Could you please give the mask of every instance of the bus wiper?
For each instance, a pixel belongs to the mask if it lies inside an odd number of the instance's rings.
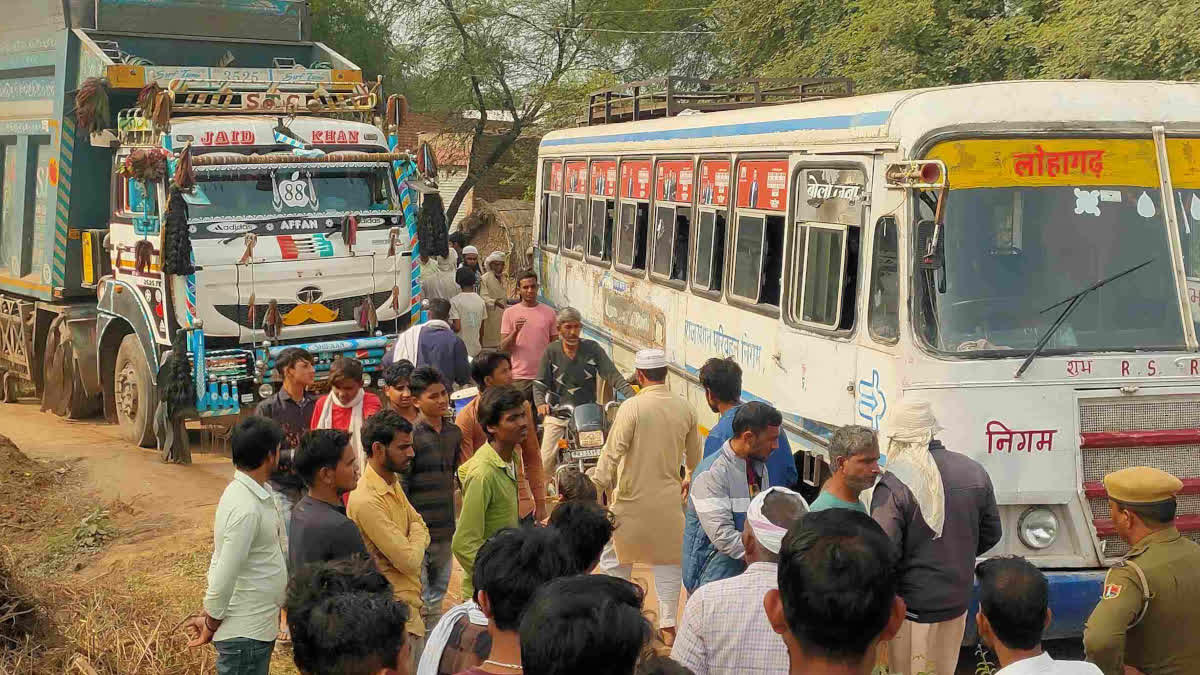
[[[1065,321],[1087,294],[1117,279],[1125,276],[1152,263],[1156,259],[1152,258],[1097,282],[1075,294],[1064,299],[1038,312],[1043,314],[1064,304],[1067,306],[1038,342],[1036,346],[1025,359],[1014,375],[1014,379],[1019,378],[1032,362],[1044,348],[1056,331]]]

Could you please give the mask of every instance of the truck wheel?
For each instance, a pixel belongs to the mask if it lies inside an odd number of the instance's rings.
[[[118,422],[123,436],[131,442],[145,448],[157,447],[153,426],[153,414],[157,400],[142,346],[135,333],[124,336],[117,353],[113,375],[114,399]]]
[[[42,409],[51,411],[58,416],[73,419],[83,419],[94,415],[99,411],[100,403],[99,397],[86,395],[82,381],[76,365],[74,348],[70,333],[63,319],[60,315],[54,319],[49,329],[43,359],[43,374]]]
[[[19,389],[20,383],[16,374],[10,371],[5,371],[0,382],[0,396],[2,396],[4,403],[17,403],[19,396]]]

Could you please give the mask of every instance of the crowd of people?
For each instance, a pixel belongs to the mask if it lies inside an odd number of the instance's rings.
[[[697,376],[717,422],[703,438],[692,404],[667,386],[668,364],[663,350],[640,350],[628,381],[598,344],[582,337],[582,316],[572,307],[555,312],[538,301],[538,277],[530,271],[516,275],[516,297],[497,287],[505,261],[487,257],[488,275],[479,280],[479,253],[466,246],[456,276],[459,294],[429,301],[430,321],[399,336],[377,381],[381,397],[367,391],[361,362],[339,357],[329,367],[327,395],[313,395],[316,360],[301,348],[287,348],[275,359],[281,388],[231,431],[234,477],[220,499],[214,523],[214,548],[202,610],[187,621],[194,645],[214,644],[219,675],[266,674],[277,640],[290,641],[296,666],[305,675],[454,674],[584,675],[786,673],[954,673],[975,589],[980,597],[973,624],[1005,673],[1182,673],[1200,664],[1200,649],[1171,625],[1187,625],[1187,604],[1200,602],[1200,546],[1181,536],[1172,524],[1180,481],[1145,466],[1116,472],[1105,480],[1118,533],[1132,546],[1127,566],[1114,569],[1084,638],[1090,663],[1056,661],[1041,650],[1041,636],[1051,620],[1047,578],[1019,556],[975,561],[1002,539],[1002,523],[990,479],[980,464],[940,443],[936,415],[927,402],[901,401],[885,438],[861,425],[840,427],[828,442],[829,476],[811,502],[806,500],[780,412],[766,401],[743,401],[741,368],[730,358],[712,358]],[[566,424],[550,414],[554,405],[594,403],[605,382],[621,402],[595,466],[586,472],[556,463]],[[635,565],[650,568],[658,603],[651,609],[633,575]],[[462,569],[462,602],[445,607],[454,565]],[[473,384],[475,397],[453,412],[452,395]]]

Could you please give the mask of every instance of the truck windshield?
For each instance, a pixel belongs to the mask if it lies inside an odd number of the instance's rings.
[[[198,199],[189,199],[189,220],[264,217],[306,216],[367,211],[394,210],[398,208],[393,190],[389,188],[390,176],[385,166],[350,168],[294,168],[283,166],[277,168],[237,171],[197,172]]]
[[[946,162],[951,186],[945,206],[942,269],[914,271],[916,333],[934,350],[968,356],[1012,356],[1032,349],[1062,310],[1043,311],[1055,303],[1121,271],[1152,259],[1151,263],[1087,294],[1049,341],[1042,353],[1184,349],[1185,341],[1173,278],[1152,141],[1066,139],[1030,141],[973,141],[942,143],[930,153]],[[923,252],[932,227],[917,227],[917,252]],[[929,197],[918,208],[918,219],[934,218]]]

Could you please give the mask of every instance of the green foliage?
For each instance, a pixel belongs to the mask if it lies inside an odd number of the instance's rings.
[[[96,507],[75,526],[72,536],[76,550],[87,552],[99,550],[107,539],[109,539],[117,532],[111,521],[109,511],[100,507]]]
[[[853,78],[860,93],[1014,78],[1192,79],[1200,75],[1200,32],[1181,29],[1200,13],[1200,0],[1177,2],[1143,2],[1136,0],[793,0],[716,0],[713,11],[724,29],[721,39],[735,68],[743,74],[778,76],[841,76]]]

